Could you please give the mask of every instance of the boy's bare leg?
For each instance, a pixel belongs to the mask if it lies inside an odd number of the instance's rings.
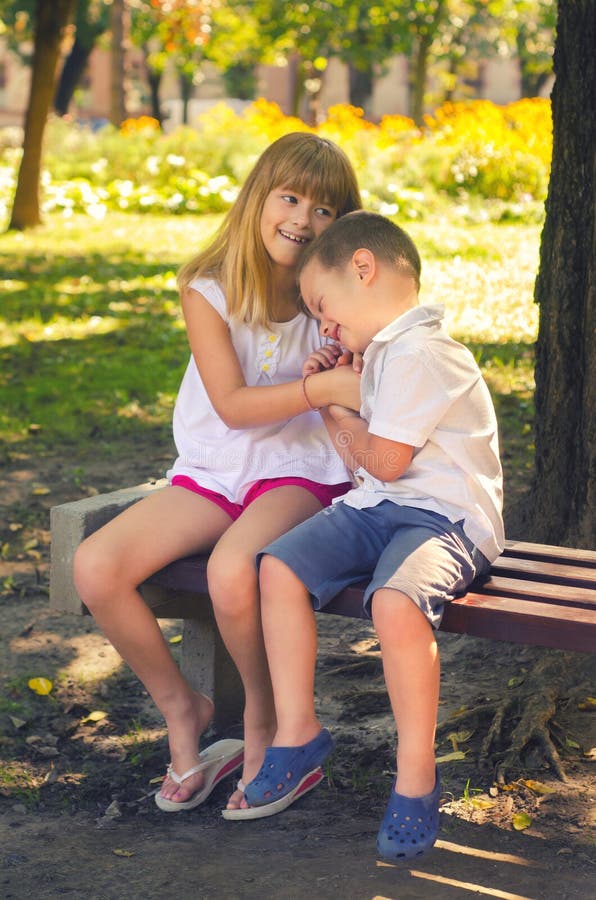
[[[209,549],[232,522],[229,516],[217,506],[204,498],[180,487],[170,487],[151,495],[128,509],[84,541],[76,552],[74,573],[77,590],[106,636],[143,683],[166,721],[173,770],[182,774],[197,763],[199,739],[213,715],[213,705],[207,698],[191,689],[173,659],[156,620],[136,589],[148,576],[176,558]],[[198,774],[189,778],[179,787],[169,778],[161,788],[162,795],[178,802],[186,800],[201,787],[204,775]]]
[[[271,744],[277,728],[273,696],[262,631],[260,598],[255,560],[257,552],[274,539],[320,510],[321,505],[309,491],[297,486],[280,486],[258,497],[226,532],[212,552],[208,566],[209,589],[221,635],[237,667],[245,689],[244,733],[245,755],[242,779],[247,784],[257,773],[263,761],[265,748]],[[239,790],[229,798],[228,809],[247,805]],[[286,625],[289,635],[293,631]]]
[[[432,628],[424,615],[410,598],[396,590],[384,588],[375,592],[372,604],[373,621],[381,646],[385,678],[398,733],[396,792],[409,797],[420,797],[429,794],[435,786],[435,760],[434,743],[439,694],[440,667],[438,649]]]
[[[307,589],[294,573],[281,561],[274,557],[265,556],[261,565],[261,581],[263,630],[273,686],[277,719],[277,729],[272,746],[300,746],[315,738],[322,728],[315,713],[314,696],[315,670],[317,647],[317,633],[315,619]]]

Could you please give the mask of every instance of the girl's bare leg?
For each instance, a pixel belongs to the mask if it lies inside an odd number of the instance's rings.
[[[210,549],[231,524],[231,519],[225,512],[205,498],[179,487],[167,487],[132,506],[84,541],[77,550],[74,566],[75,584],[78,592],[106,636],[143,683],[166,721],[173,770],[182,774],[197,763],[199,738],[213,716],[213,705],[209,699],[190,688],[172,657],[156,620],[136,588],[151,574],[177,558]],[[204,775],[196,774],[179,787],[168,778],[161,789],[162,796],[179,801],[187,800],[201,786]]]
[[[408,797],[420,797],[429,794],[435,787],[435,758],[434,743],[439,695],[440,667],[438,649],[433,630],[423,613],[407,596],[393,589],[384,588],[375,592],[372,604],[373,621],[381,646],[385,678],[398,733],[396,792]]]
[[[243,779],[246,784],[256,775],[263,761],[265,747],[270,744],[276,730],[275,710],[262,632],[258,579],[255,564],[255,555],[268,543],[320,510],[321,504],[310,492],[298,486],[281,486],[258,497],[223,535],[212,552],[208,566],[209,589],[221,635],[239,671],[245,690],[244,732],[245,748]],[[228,804],[228,808],[236,808],[245,803],[240,792],[234,792]]]

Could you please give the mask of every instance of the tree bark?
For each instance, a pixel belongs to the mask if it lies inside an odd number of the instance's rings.
[[[34,46],[30,91],[24,126],[23,154],[20,165],[9,228],[20,230],[37,225],[41,222],[39,190],[43,136],[49,110],[52,103],[56,70],[63,35],[74,10],[75,0],[37,0],[35,11]]]
[[[371,97],[373,89],[373,78],[370,70],[365,70],[357,69],[353,64],[349,64],[348,68],[349,72],[349,86],[350,104],[356,107],[366,109]]]
[[[93,46],[86,46],[76,38],[72,48],[63,66],[54,101],[54,108],[59,116],[66,116],[73,95],[88,62]]]
[[[594,336],[596,296],[595,188],[596,109],[593,102],[596,94],[596,23],[593,0],[560,0],[554,61],[556,79],[552,95],[553,131],[553,155],[535,298],[541,309],[536,350],[536,463],[530,510],[526,511],[532,538],[543,542],[592,547],[594,542],[596,446],[594,416],[596,396],[596,360]]]
[[[111,18],[112,43],[111,48],[111,101],[110,120],[113,125],[118,128],[126,117],[125,92],[125,54],[124,50],[125,30],[124,17],[125,13],[124,0],[113,0]]]

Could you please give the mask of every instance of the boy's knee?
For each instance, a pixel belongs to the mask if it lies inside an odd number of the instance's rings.
[[[267,593],[273,590],[281,589],[291,580],[295,580],[296,577],[291,569],[281,560],[274,556],[266,554],[261,559],[259,571],[259,580],[261,591]]]
[[[410,641],[412,630],[427,629],[432,629],[428,619],[412,599],[400,591],[391,588],[381,588],[373,594],[371,608],[373,623],[378,635],[382,639],[384,633],[390,634],[393,640],[398,640]]]

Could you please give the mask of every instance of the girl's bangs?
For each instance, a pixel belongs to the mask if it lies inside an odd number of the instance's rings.
[[[293,161],[295,165],[288,165],[287,160],[284,168],[283,177],[274,187],[285,186],[298,193],[329,204],[339,211],[343,209],[352,191],[352,183],[339,158],[330,154],[318,154],[314,157],[309,153],[307,158],[302,157]]]

